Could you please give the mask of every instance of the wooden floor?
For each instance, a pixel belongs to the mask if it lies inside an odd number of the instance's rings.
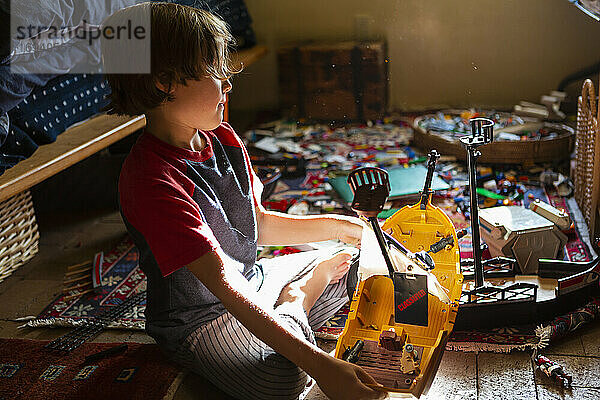
[[[528,353],[499,354],[446,352],[438,374],[426,399],[474,399],[528,399],[600,399],[600,322],[596,323],[572,335],[567,339],[552,346],[545,353],[564,365],[573,376],[575,387],[572,392],[561,392],[545,377],[535,372]],[[125,228],[117,212],[108,211],[82,215],[56,215],[39,220],[41,236],[39,254],[0,285],[0,337],[39,339],[52,339],[66,333],[66,329],[16,329],[23,322],[13,322],[15,318],[37,314],[61,291],[61,282],[66,266],[91,258],[98,250],[110,250],[125,234]],[[196,375],[188,375],[173,398],[180,400],[195,399],[228,399]],[[94,340],[100,342],[153,342],[144,332],[120,331],[107,331]],[[314,400],[327,398],[314,385],[305,399]],[[333,343],[320,343],[323,348],[329,351],[333,349]]]

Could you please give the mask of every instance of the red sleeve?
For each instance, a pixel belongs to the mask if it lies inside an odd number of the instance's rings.
[[[204,221],[201,211],[197,205],[184,189],[177,185],[173,186],[170,182],[159,181],[153,184],[141,193],[135,193],[134,201],[126,201],[121,194],[123,212],[130,224],[142,235],[156,260],[163,276],[166,276],[180,268],[185,266],[207,253],[219,247],[218,242],[209,226]]]

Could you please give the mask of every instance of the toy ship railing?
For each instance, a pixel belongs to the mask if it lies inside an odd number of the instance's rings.
[[[515,276],[515,267],[514,269],[515,260],[507,257],[497,257],[487,260],[482,260],[484,277],[487,279],[490,278],[496,278],[511,277]],[[475,275],[474,266],[474,259],[461,259],[461,269],[465,280],[473,280]]]
[[[537,294],[537,286],[527,283],[520,282],[504,287],[492,286],[488,286],[475,290],[463,291],[460,301],[460,307],[467,307],[470,305],[478,305],[486,303],[492,303],[499,304],[503,302],[513,302],[517,301],[528,302],[535,302]]]

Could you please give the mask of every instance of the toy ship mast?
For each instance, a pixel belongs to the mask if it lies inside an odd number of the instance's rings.
[[[427,166],[427,174],[423,190],[421,194],[420,205],[420,209],[424,210],[426,207],[432,193],[431,187],[433,176],[435,169],[436,163],[440,156],[436,150],[431,150],[429,154],[429,160]]]
[[[475,282],[475,288],[480,288],[484,286],[484,273],[482,261],[482,250],[479,228],[478,203],[477,196],[476,164],[477,158],[481,156],[478,146],[479,147],[493,142],[493,130],[494,122],[486,118],[474,118],[470,120],[472,133],[471,136],[462,137],[460,140],[466,148],[468,154],[467,161],[467,167],[469,175],[470,206],[473,255]]]

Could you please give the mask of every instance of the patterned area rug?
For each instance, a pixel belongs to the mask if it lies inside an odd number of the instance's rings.
[[[481,329],[473,331],[453,331],[446,346],[446,350],[473,352],[509,352],[515,350],[524,350],[536,348],[540,345],[540,339],[536,334],[536,327],[533,325],[525,325],[521,326],[514,326],[495,328],[485,330]]]
[[[126,238],[110,252],[105,254],[102,269],[102,289],[96,293],[90,293],[69,299],[72,293],[61,294],[41,312],[36,319],[29,321],[26,325],[31,327],[50,326],[76,326],[86,319],[93,318],[108,308],[118,305],[130,296],[146,290],[146,279],[144,274],[138,266],[139,254],[130,238]],[[144,314],[146,302],[144,301],[113,323],[107,327],[112,328],[144,329]]]
[[[128,343],[125,352],[87,363],[84,361],[86,356],[114,347],[116,343],[86,343],[67,355],[43,348],[49,342],[45,341],[14,339],[0,339],[0,399],[25,399],[29,400],[42,399],[83,399],[87,400],[130,399],[147,400],[172,398],[183,378],[183,373],[163,356],[157,345],[149,344]]]
[[[485,330],[467,331],[453,331],[445,348],[450,351],[481,352],[495,352],[500,353],[545,348],[551,341],[556,340],[589,323],[600,318],[600,298],[595,298],[584,306],[564,315],[558,316],[551,321],[537,327],[533,324],[495,328]],[[325,327],[316,332],[316,336],[325,339],[335,340],[341,335],[347,318],[348,308],[344,308],[328,321]]]
[[[69,299],[70,293],[60,295],[41,312],[36,319],[27,322],[26,326],[33,327],[62,326],[76,326],[86,319],[92,318],[100,313],[108,307],[118,305],[125,299],[146,289],[146,279],[138,264],[139,254],[133,243],[129,238],[125,238],[119,245],[104,257],[102,281],[104,286],[101,292],[87,294],[77,298]],[[325,339],[336,340],[340,335],[345,323],[349,309],[348,305],[343,308],[322,327],[315,333],[317,337]],[[111,324],[107,328],[118,328],[144,330],[145,321],[144,312],[145,301]],[[293,248],[286,248],[269,251],[273,255],[281,255],[299,251]]]
[[[516,349],[524,349],[533,347],[538,344],[540,340],[536,335],[534,325],[505,327],[487,330],[471,331],[463,331],[453,332],[446,347],[447,350],[475,351],[484,351],[507,352]],[[321,339],[330,340],[337,340],[342,333],[347,319],[347,315],[349,311],[349,303],[332,317],[322,328],[315,332],[315,336]]]
[[[320,328],[314,332],[316,337],[321,339],[330,340],[337,340],[341,334],[345,325],[350,308],[350,302],[344,306],[331,318]]]

